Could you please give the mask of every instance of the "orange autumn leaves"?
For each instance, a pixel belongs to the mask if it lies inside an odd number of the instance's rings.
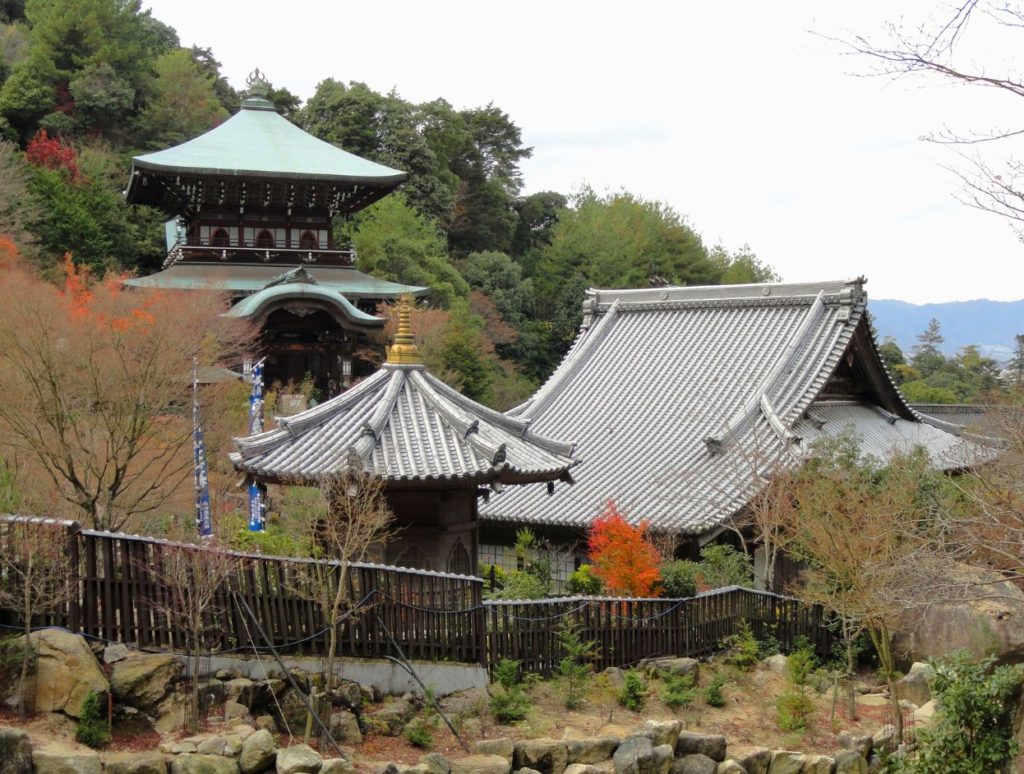
[[[76,265],[70,254],[65,254],[64,267],[65,278],[63,290],[60,295],[66,305],[70,320],[74,323],[88,322],[101,327],[107,327],[116,332],[126,332],[133,329],[150,328],[157,322],[155,310],[165,299],[165,294],[158,292],[138,293],[134,298],[138,303],[126,309],[117,308],[123,306],[112,302],[123,296],[122,275],[111,275],[101,281],[94,280],[89,267]],[[118,309],[117,313],[110,313],[111,309]]]
[[[594,573],[602,582],[609,594],[636,597],[660,596],[660,559],[658,551],[648,538],[646,520],[633,527],[624,519],[613,501],[609,500],[602,515],[595,520],[591,527],[588,540],[588,547]]]

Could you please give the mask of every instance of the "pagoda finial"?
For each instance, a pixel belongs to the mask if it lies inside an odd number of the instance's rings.
[[[411,314],[414,301],[410,294],[402,294],[399,303],[399,312],[398,329],[391,346],[388,351],[387,364],[421,364],[422,360],[412,332],[411,323]]]
[[[254,97],[266,99],[268,96],[272,85],[257,66],[246,79],[246,95],[250,97]]]

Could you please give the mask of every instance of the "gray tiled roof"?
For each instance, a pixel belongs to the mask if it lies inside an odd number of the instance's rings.
[[[483,519],[586,527],[612,498],[631,521],[648,520],[655,529],[696,534],[713,529],[746,504],[758,488],[756,471],[763,472],[764,461],[782,459],[793,465],[815,437],[851,426],[862,436],[866,451],[883,455],[889,446],[922,442],[945,468],[960,439],[924,423],[902,400],[883,369],[864,319],[867,298],[860,280],[842,282],[678,288],[587,292],[581,333],[554,375],[530,400],[508,413],[542,434],[576,438],[580,464],[573,474],[577,484],[549,498],[541,487],[526,487],[501,493],[480,509]],[[885,407],[814,403],[847,350],[870,371]]]
[[[467,486],[476,483],[518,484],[568,478],[568,469],[575,464],[571,445],[536,435],[526,422],[507,417],[470,400],[436,378],[419,365],[386,364],[378,372],[341,395],[295,416],[279,419],[279,428],[255,436],[234,439],[239,451],[230,456],[236,468],[267,479],[312,481],[347,471],[369,472],[394,483]]]

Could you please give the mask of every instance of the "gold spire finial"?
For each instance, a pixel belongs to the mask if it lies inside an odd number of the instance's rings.
[[[398,330],[394,337],[392,346],[388,350],[387,363],[392,364],[418,364],[422,362],[411,328],[411,315],[413,303],[413,297],[409,294],[403,294],[399,301],[399,311]]]

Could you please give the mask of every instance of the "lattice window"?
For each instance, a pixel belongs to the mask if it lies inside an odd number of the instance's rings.
[[[447,564],[447,572],[469,575],[473,571],[470,554],[463,544],[461,540],[457,540],[450,553]]]
[[[275,246],[275,239],[273,234],[270,230],[264,229],[257,234],[256,241],[256,248],[273,249]]]

